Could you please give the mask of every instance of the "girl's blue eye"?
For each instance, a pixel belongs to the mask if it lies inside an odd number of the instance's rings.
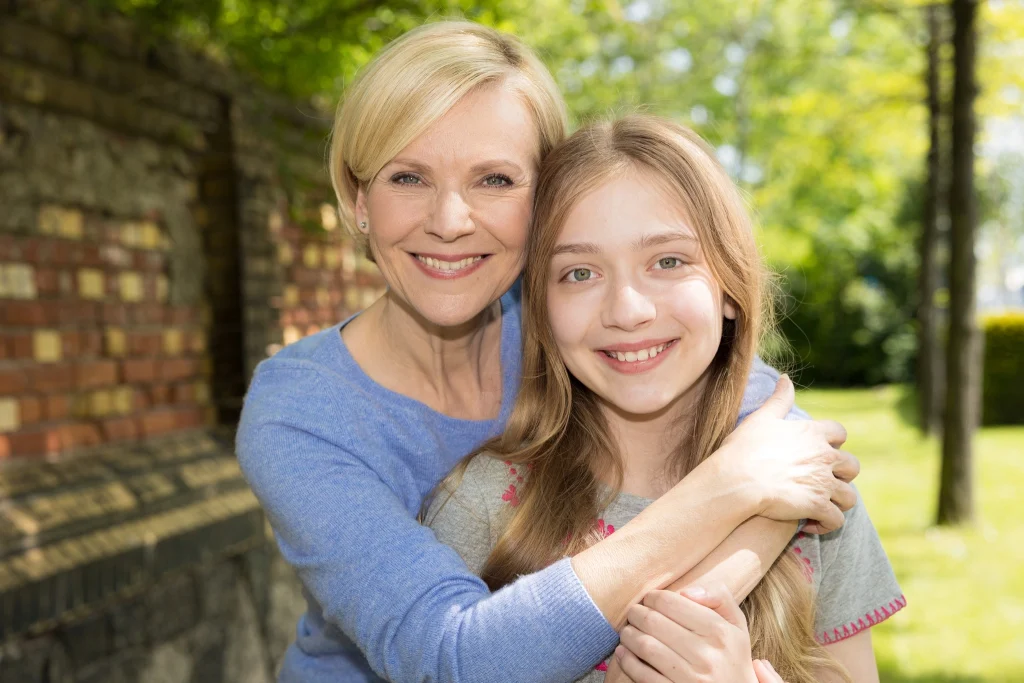
[[[671,269],[683,265],[682,259],[675,257],[665,257],[658,260],[657,265],[658,269]]]
[[[571,282],[582,282],[591,279],[592,271],[586,268],[575,268],[567,274],[566,279]]]
[[[494,174],[487,176],[484,180],[484,184],[490,187],[505,187],[510,186],[513,184],[511,180],[508,176],[501,174]]]
[[[402,185],[411,185],[420,184],[420,179],[418,176],[408,173],[400,173],[395,175],[391,178],[392,182]]]

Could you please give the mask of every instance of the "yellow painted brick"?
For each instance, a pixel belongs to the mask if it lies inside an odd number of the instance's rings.
[[[169,294],[169,281],[166,275],[157,275],[156,280],[156,297],[159,302],[166,302]]]
[[[329,232],[334,230],[337,228],[339,220],[337,211],[333,205],[324,202],[320,207],[321,221],[322,227]]]
[[[198,404],[203,405],[207,404],[210,399],[210,389],[209,384],[203,381],[197,381],[194,385],[194,394],[195,400]]]
[[[345,293],[345,306],[350,312],[359,310],[361,301],[360,290],[354,287],[348,287]]]
[[[341,259],[341,255],[340,250],[337,245],[332,245],[334,246],[325,247],[324,252],[324,266],[329,269],[334,270],[339,266]]]
[[[311,268],[315,268],[319,267],[321,260],[321,251],[317,244],[308,244],[303,251],[303,262],[306,267]]]
[[[142,279],[140,273],[130,272],[122,272],[119,276],[119,283],[120,293],[122,300],[130,302],[142,301],[144,292]]]
[[[60,335],[56,330],[35,330],[33,333],[33,357],[36,362],[44,363],[49,362],[56,362],[62,360],[62,343]]]
[[[121,224],[120,231],[121,243],[127,247],[136,247],[140,245],[141,241],[141,228],[140,224],[131,221],[127,221]]]
[[[51,205],[41,207],[38,216],[38,230],[41,234],[62,237],[70,239],[81,239],[83,234],[83,218],[80,211]]]
[[[182,352],[183,342],[182,333],[180,329],[168,329],[163,331],[163,348],[165,353],[169,355],[178,355]]]
[[[315,294],[315,299],[318,306],[322,307],[326,307],[330,305],[330,294],[326,288],[321,287],[316,289]]]
[[[105,278],[102,270],[91,268],[83,268],[78,270],[78,290],[80,298],[99,300],[105,298]]]
[[[207,341],[206,334],[200,330],[191,334],[191,345],[190,350],[194,353],[203,353],[207,348]]]
[[[120,414],[127,414],[132,412],[134,407],[134,390],[130,387],[120,387],[112,391],[113,397],[113,407],[116,412]]]
[[[294,326],[286,326],[283,331],[283,340],[286,345],[293,343],[302,338],[302,335],[298,328]]]
[[[140,225],[139,229],[140,233],[140,246],[146,249],[157,249],[161,243],[161,233],[158,225],[154,222],[150,221],[146,221]]]
[[[20,427],[20,411],[18,399],[13,398],[0,398],[0,433],[5,432],[12,432],[16,430]]]
[[[37,293],[34,268],[28,264],[14,263],[1,263],[0,268],[0,298],[25,299],[36,299]]]
[[[268,216],[268,226],[271,233],[276,234],[280,233],[283,228],[284,222],[282,214],[277,211],[273,211]]]
[[[290,244],[286,243],[282,243],[278,245],[277,255],[279,263],[283,265],[290,265],[294,260],[294,254]]]
[[[298,286],[291,284],[284,286],[284,301],[286,306],[293,307],[298,305],[299,301],[299,290]]]
[[[90,393],[89,400],[89,415],[95,417],[105,417],[113,412],[115,403],[114,402],[112,392],[108,390],[101,390]]]
[[[124,330],[114,327],[108,327],[105,331],[105,351],[108,356],[123,356],[126,351],[126,340]]]

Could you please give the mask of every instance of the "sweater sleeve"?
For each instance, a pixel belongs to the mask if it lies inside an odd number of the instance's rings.
[[[779,372],[767,364],[758,356],[754,360],[742,400],[739,416],[739,421],[743,420],[762,405],[773,393],[777,382],[780,376]],[[810,419],[810,415],[795,405],[786,416],[786,420]]]
[[[396,683],[494,681],[565,681],[575,679],[600,661],[617,641],[617,634],[592,601],[566,559],[491,594],[455,551],[438,542],[431,530],[420,525],[385,481],[359,454],[350,452],[310,414],[346,415],[325,380],[316,372],[258,372],[249,390],[237,436],[237,452],[243,472],[267,514],[284,558],[295,568],[304,585],[323,608],[325,618],[336,625],[360,647],[375,672]]]

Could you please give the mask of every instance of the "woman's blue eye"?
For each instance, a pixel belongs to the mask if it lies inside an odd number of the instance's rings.
[[[657,265],[659,269],[672,269],[681,266],[683,263],[682,259],[675,257],[665,257],[658,260]]]
[[[487,176],[484,180],[484,184],[491,187],[501,187],[510,186],[513,184],[511,180],[508,176],[501,174],[494,174]]]
[[[576,268],[569,272],[566,277],[571,282],[582,282],[591,279],[592,271],[586,268]]]
[[[409,173],[401,173],[393,176],[391,180],[397,184],[408,185],[420,184],[420,179],[419,177]]]

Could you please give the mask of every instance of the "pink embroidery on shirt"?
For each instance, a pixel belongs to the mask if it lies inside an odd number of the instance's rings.
[[[600,671],[606,672],[608,669],[608,665],[604,662],[600,662],[595,668],[595,670]]]
[[[610,524],[606,525],[603,518],[596,520],[595,524],[595,528],[597,532],[602,538],[606,538],[614,532],[615,530],[614,526]]]
[[[842,630],[834,628],[831,634],[827,631],[816,636],[816,640],[823,645],[833,644],[850,637],[885,620],[907,605],[907,601],[904,595],[900,595],[899,597],[859,618],[856,622],[851,622],[842,626]]]
[[[514,507],[518,505],[520,501],[517,494],[517,490],[515,484],[510,484],[507,490],[502,495],[502,500]]]

